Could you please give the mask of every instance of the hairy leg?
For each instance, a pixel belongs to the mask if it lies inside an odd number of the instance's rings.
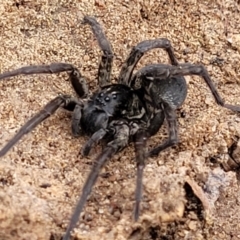
[[[31,131],[42,122],[47,118],[51,116],[59,107],[63,107],[68,108],[68,105],[73,105],[75,104],[73,99],[69,96],[63,95],[64,96],[59,96],[50,101],[46,106],[35,115],[28,121],[23,125],[17,133],[0,151],[0,157],[4,156],[23,136]]]
[[[70,238],[70,234],[73,229],[77,223],[80,215],[87,200],[88,196],[89,196],[96,181],[100,172],[100,171],[107,161],[108,160],[117,152],[123,148],[127,146],[129,139],[129,128],[126,124],[119,122],[119,125],[116,120],[116,124],[112,127],[116,130],[113,141],[109,142],[106,147],[99,156],[95,160],[91,171],[83,187],[82,193],[80,198],[74,211],[67,229],[66,233],[63,238],[63,240],[67,240]]]
[[[80,97],[84,97],[88,95],[88,88],[87,84],[85,80],[82,76],[78,69],[73,66],[73,65],[65,63],[53,63],[49,65],[34,65],[22,67],[18,69],[6,72],[0,74],[0,80],[2,79],[11,77],[19,75],[43,74],[50,74],[64,72],[70,72],[69,74],[71,83],[75,91],[79,96]]]
[[[72,111],[73,111],[72,115],[71,128],[73,136],[76,137],[80,136],[82,132],[81,126],[81,122],[82,114],[83,105],[78,99],[75,103],[75,105]],[[65,108],[66,110],[66,107]]]
[[[134,142],[136,155],[137,169],[137,176],[135,196],[135,202],[134,217],[135,221],[137,221],[139,217],[140,211],[140,206],[142,195],[142,189],[143,171],[145,166],[146,152],[147,133],[143,131],[138,131],[140,132],[137,132],[134,138]]]
[[[159,130],[163,123],[165,118],[164,111],[161,109],[157,109],[159,110],[155,110],[155,114],[153,118],[150,120],[149,125],[147,131],[147,133],[149,137],[155,135]]]
[[[178,137],[177,120],[175,110],[171,108],[171,106],[167,103],[163,103],[162,106],[164,113],[168,126],[169,132],[169,136],[167,140],[162,144],[158,146],[151,150],[148,154],[148,156],[153,157],[151,156],[156,156],[162,151],[167,148],[172,146],[178,143]]]
[[[110,44],[106,37],[102,28],[95,18],[89,16],[85,16],[82,23],[86,23],[90,25],[92,29],[93,33],[97,40],[98,44],[101,49],[103,53],[99,66],[98,73],[98,83],[100,87],[110,84],[110,77],[112,68],[113,56],[113,52]]]
[[[173,49],[169,40],[164,38],[160,38],[158,39],[142,41],[134,47],[132,49],[130,54],[123,64],[119,77],[119,83],[129,85],[130,87],[131,78],[133,70],[138,62],[144,54],[145,53],[150,50],[156,48],[162,48],[166,50],[169,56],[172,65],[178,65],[178,63],[173,51]]]
[[[82,150],[82,154],[85,156],[89,156],[88,155],[94,144],[96,144],[105,136],[107,132],[106,129],[101,128],[101,129],[94,133],[84,146]]]

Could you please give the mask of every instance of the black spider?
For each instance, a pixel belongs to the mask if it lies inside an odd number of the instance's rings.
[[[137,179],[135,199],[135,205],[134,216],[136,221],[139,217],[142,186],[143,171],[145,163],[145,159],[149,156],[153,156],[158,155],[160,151],[177,143],[178,141],[177,122],[175,112],[176,109],[183,104],[187,94],[187,87],[184,75],[197,75],[202,76],[212,92],[215,99],[218,104],[233,111],[240,112],[240,106],[225,104],[213,84],[207,71],[202,65],[186,64],[178,64],[169,40],[162,38],[140,42],[132,50],[129,56],[123,64],[118,80],[118,84],[110,84],[110,79],[113,57],[113,53],[110,44],[96,19],[92,17],[85,17],[83,22],[90,25],[94,34],[103,53],[99,67],[98,78],[99,90],[89,97],[88,92],[88,88],[86,82],[78,70],[73,65],[64,63],[55,63],[48,65],[29,66],[0,74],[0,79],[15,76],[20,74],[55,73],[67,71],[72,85],[80,99],[75,99],[70,96],[64,95],[58,96],[52,100],[38,113],[30,119],[8,143],[0,150],[0,157],[6,154],[13,145],[25,134],[29,132],[45,119],[52,115],[60,106],[73,112],[72,119],[72,131],[75,136],[79,136],[82,132],[91,136],[81,151],[83,155],[88,155],[93,145],[104,139],[108,140],[106,146],[98,156],[94,162],[92,169],[83,187],[82,194],[73,213],[66,233],[63,239],[65,240],[69,239],[71,230],[75,227],[81,212],[101,169],[109,158],[133,141],[135,147],[137,167]],[[149,65],[139,70],[132,76],[134,68],[144,53],[155,48],[162,48],[166,50],[169,56],[172,65],[157,64]],[[166,141],[147,153],[146,147],[147,139],[156,134],[163,123],[165,118],[169,128],[169,136]]]

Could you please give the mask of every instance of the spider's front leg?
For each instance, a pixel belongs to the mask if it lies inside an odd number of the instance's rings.
[[[144,54],[152,49],[158,48],[162,48],[166,50],[169,56],[172,65],[178,66],[178,62],[175,56],[171,43],[168,39],[164,38],[158,38],[160,39],[149,40],[143,41],[139,43],[134,47],[132,49],[129,56],[128,57],[123,64],[119,77],[119,83],[128,85],[129,87],[131,84],[131,77],[134,69],[136,65]]]
[[[0,75],[0,80],[11,77],[19,75],[43,74],[50,74],[64,72],[70,72],[69,74],[71,83],[75,91],[78,95],[80,97],[85,97],[88,93],[88,88],[87,84],[85,80],[82,76],[79,70],[72,65],[71,64],[63,63],[53,63],[49,65],[34,65],[22,67],[18,69],[10,71],[5,72],[1,74]]]
[[[114,154],[122,149],[127,146],[129,140],[129,136],[130,132],[128,124],[122,121],[114,121],[116,122],[111,122],[109,127],[114,129],[114,137],[112,141],[108,143],[105,149],[103,149],[102,153],[98,156],[94,162],[93,166],[89,175],[83,187],[82,194],[73,213],[65,235],[64,234],[63,240],[67,240],[70,238],[70,234],[73,229],[78,221],[80,215],[87,200],[88,196],[89,196],[101,170],[105,164]]]
[[[90,25],[92,29],[93,33],[97,40],[98,44],[101,49],[103,53],[100,64],[99,63],[98,76],[98,83],[100,87],[110,84],[110,77],[112,68],[113,58],[114,55],[110,44],[105,35],[105,34],[100,25],[94,17],[86,16],[85,16],[83,20],[84,25],[86,23]]]
[[[75,107],[76,104],[80,104],[76,100],[69,96],[65,95],[62,95],[55,98],[45,105],[45,107],[41,110],[34,116],[22,126],[15,136],[0,150],[0,157],[4,156],[23,136],[31,131],[42,122],[53,114],[60,107],[70,110]]]
[[[136,156],[137,170],[137,177],[135,195],[135,202],[134,217],[135,221],[137,221],[139,217],[140,211],[140,205],[142,197],[142,189],[143,171],[145,166],[146,154],[146,146],[148,133],[144,131],[141,130],[137,132],[134,137],[134,143]]]
[[[103,128],[100,129],[91,136],[91,137],[84,146],[82,150],[83,157],[84,156],[88,156],[88,155],[94,144],[96,144],[107,134],[107,130]]]
[[[79,131],[79,124],[81,116],[81,110],[84,104],[79,100],[77,100],[65,95],[62,96],[59,96],[50,101],[43,109],[29,120],[19,131],[6,145],[0,152],[0,157],[6,154],[9,150],[12,147],[21,139],[23,135],[28,133],[44,120],[54,113],[60,106],[67,110],[73,111],[72,130],[76,136]],[[35,65],[23,67],[18,69],[0,74],[0,80],[2,79],[11,77],[23,74],[23,75],[38,74],[46,74],[58,73],[67,71],[69,74],[70,81],[75,91],[79,97],[86,97],[88,94],[88,87],[86,82],[77,68],[70,64],[62,63],[53,63],[49,65]]]

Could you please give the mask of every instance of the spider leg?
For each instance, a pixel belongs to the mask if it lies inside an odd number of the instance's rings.
[[[98,44],[101,49],[103,53],[100,64],[99,63],[98,76],[98,83],[100,87],[104,86],[105,85],[110,84],[110,77],[112,68],[113,56],[113,52],[110,44],[106,37],[105,33],[100,25],[94,17],[86,16],[85,16],[82,23],[86,23],[90,25],[92,29],[93,33],[97,40]]]
[[[153,118],[151,119],[149,124],[147,125],[149,126],[147,130],[148,135],[151,136],[155,135],[158,132],[164,121],[165,117],[164,111],[161,109],[155,109],[155,113]]]
[[[81,74],[79,70],[77,68],[73,68],[70,72],[69,74],[69,78],[71,83],[74,90],[80,98],[82,98],[87,97],[89,92],[87,83],[85,79]]]
[[[150,50],[156,48],[162,48],[166,50],[169,56],[172,65],[178,65],[178,62],[174,54],[173,47],[172,48],[171,43],[168,39],[164,38],[160,38],[158,39],[142,41],[134,47],[132,49],[129,56],[128,57],[123,64],[119,77],[119,83],[128,85],[129,87],[131,84],[131,78],[133,70],[138,62],[144,54],[145,53]]]
[[[83,108],[80,104],[76,104],[74,110],[73,109],[72,120],[71,127],[73,136],[76,137],[80,136],[81,132],[80,119],[81,121],[82,113],[82,108]]]
[[[147,139],[151,136],[155,135],[159,130],[159,129],[162,125],[165,118],[165,115],[163,110],[162,109],[158,109],[153,118],[148,125],[150,125],[149,126],[146,131],[147,132],[137,132],[134,139],[137,167],[137,181],[135,195],[135,202],[134,217],[135,221],[137,221],[139,217],[140,213],[140,206],[142,195],[142,186],[143,172],[145,165],[145,161],[148,156],[146,149],[146,145]]]
[[[82,76],[78,69],[73,66],[73,65],[65,63],[53,63],[49,65],[34,65],[22,67],[18,69],[6,72],[0,74],[0,80],[2,79],[11,77],[19,75],[43,74],[50,74],[64,72],[69,71],[70,80],[73,87],[76,93],[81,97],[87,96],[88,92],[88,88],[87,84],[85,80]]]
[[[31,131],[38,125],[47,118],[51,116],[59,107],[63,107],[68,108],[68,106],[74,105],[74,101],[70,96],[62,95],[64,96],[59,96],[55,98],[45,105],[45,107],[41,110],[34,116],[22,126],[15,136],[0,150],[0,157],[4,156],[22,137],[24,135],[30,132]]]
[[[174,69],[170,71],[172,73],[172,71],[174,75],[197,75],[203,78],[211,91],[217,103],[218,104],[223,107],[224,107],[233,111],[240,112],[240,106],[238,105],[233,105],[224,103],[224,101],[218,92],[212,80],[211,79],[207,70],[203,65],[187,64],[181,64],[179,67],[179,69]]]
[[[70,233],[73,229],[78,221],[83,208],[92,189],[102,168],[109,159],[117,152],[123,148],[127,146],[129,139],[129,128],[127,124],[120,121],[116,121],[112,126],[114,128],[115,132],[113,141],[109,142],[106,147],[102,152],[96,159],[94,162],[93,166],[89,175],[83,187],[82,194],[73,213],[65,235],[64,234],[63,240],[68,240],[70,237]]]
[[[165,101],[162,105],[162,108],[167,121],[169,132],[169,136],[167,140],[162,144],[158,146],[151,150],[148,154],[148,156],[152,157],[153,156],[157,156],[161,151],[178,143],[178,137],[177,120],[175,110],[167,103]]]
[[[94,144],[96,144],[105,136],[107,132],[106,129],[101,128],[101,129],[94,133],[91,137],[87,142],[83,148],[82,150],[82,154],[85,156],[88,156],[89,153]]]
[[[154,65],[149,65],[139,70],[134,77],[133,81],[137,81],[137,79],[145,79],[151,81],[154,79],[160,79],[158,80],[174,77],[176,76],[195,75],[201,76],[205,81],[212,93],[218,105],[224,107],[233,111],[240,112],[240,106],[238,105],[233,105],[224,103],[224,101],[218,92],[206,69],[203,65],[191,64],[181,64],[178,66],[169,66],[166,68],[162,67],[162,65],[158,64],[152,64]]]
[[[142,187],[143,171],[145,166],[146,152],[147,133],[143,131],[138,131],[140,132],[137,132],[134,138],[134,142],[136,155],[137,169],[137,179],[135,195],[135,202],[134,217],[135,221],[137,221],[139,217],[140,211],[140,204],[142,196]]]

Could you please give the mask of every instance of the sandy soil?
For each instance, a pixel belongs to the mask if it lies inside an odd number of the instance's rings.
[[[196,77],[187,77],[189,92],[186,102],[178,112],[179,122],[180,145],[162,152],[157,158],[149,159],[145,171],[142,210],[139,222],[135,223],[132,218],[134,200],[135,178],[134,154],[132,145],[115,156],[105,167],[86,206],[79,223],[73,234],[73,239],[128,239],[132,240],[181,239],[240,239],[240,192],[236,173],[232,171],[225,172],[222,167],[230,168],[229,151],[240,136],[240,115],[217,106],[203,79]],[[103,26],[115,52],[115,60],[113,70],[113,82],[116,81],[121,65],[133,46],[140,41],[161,37],[166,37],[171,40],[179,62],[204,63],[221,95],[229,103],[240,105],[240,3],[236,0],[195,1],[191,0],[166,1],[138,0],[89,0],[78,1],[56,0],[4,0],[0,5],[0,72],[26,65],[56,62],[68,62],[78,67],[88,80],[91,91],[97,88],[96,77],[100,52],[89,27],[80,24],[84,15],[96,16]],[[61,239],[90,168],[94,158],[101,148],[97,147],[87,159],[78,155],[80,149],[87,138],[83,136],[77,139],[72,136],[70,126],[71,114],[60,109],[56,114],[47,120],[31,133],[24,137],[0,162],[0,240]],[[0,146],[4,145],[24,123],[45,104],[59,93],[74,94],[66,74],[52,75],[21,76],[0,82],[0,94]],[[138,65],[138,68],[148,63],[169,62],[163,49],[148,52]],[[149,141],[149,148],[162,141],[167,134],[164,126],[160,133]],[[239,145],[235,149],[235,160],[240,162]]]

